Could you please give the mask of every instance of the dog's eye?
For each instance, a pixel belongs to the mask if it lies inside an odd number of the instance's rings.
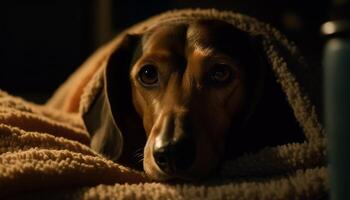
[[[141,83],[146,86],[150,86],[155,85],[158,81],[158,72],[155,66],[151,64],[145,64],[141,69],[138,75]]]
[[[233,79],[233,74],[231,70],[230,66],[229,66],[225,64],[216,64],[210,69],[209,74],[209,79],[211,83],[218,84],[222,84],[227,83],[231,80]]]

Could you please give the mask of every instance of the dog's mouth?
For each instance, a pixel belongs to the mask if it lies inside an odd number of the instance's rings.
[[[191,182],[200,180],[208,176],[213,172],[217,165],[219,156],[214,156],[214,153],[205,150],[190,139],[186,138],[173,142],[169,142],[160,144],[155,140],[148,140],[144,150],[144,169],[147,175],[152,179],[159,181],[189,181]]]

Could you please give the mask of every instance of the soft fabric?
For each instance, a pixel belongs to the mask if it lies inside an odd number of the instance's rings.
[[[98,50],[60,87],[46,105],[39,106],[9,95],[4,92],[0,92],[0,197],[67,199],[230,199],[327,199],[329,190],[326,156],[326,138],[322,125],[319,121],[320,115],[318,108],[311,101],[308,80],[304,79],[307,68],[294,45],[272,27],[253,18],[236,13],[211,10],[181,10],[164,13],[151,18],[134,26],[120,34],[112,41]],[[105,86],[105,72],[110,56],[118,47],[124,34],[141,34],[155,26],[164,23],[188,22],[199,19],[214,19],[223,20],[259,39],[266,58],[276,79],[282,90],[305,137],[305,141],[288,143],[264,148],[256,153],[246,154],[234,160],[225,162],[216,177],[197,183],[154,183],[149,181],[143,173],[137,172],[112,162],[95,152],[89,147],[90,137],[81,118],[88,113]]]
[[[21,99],[11,96],[4,92],[0,91],[0,197],[10,197],[27,192],[57,188],[69,188],[72,186],[79,186],[95,185],[103,183],[107,184],[122,183],[137,183],[147,180],[142,173],[131,170],[105,159],[89,148],[89,135],[85,130],[80,116],[76,114],[69,114],[48,108],[32,104]]]

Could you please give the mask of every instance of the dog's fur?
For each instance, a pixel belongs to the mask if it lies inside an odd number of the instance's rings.
[[[143,124],[148,138],[144,152],[144,169],[151,177],[159,179],[166,179],[170,177],[177,176],[184,178],[200,177],[209,174],[217,165],[224,155],[226,134],[232,128],[236,118],[243,117],[242,112],[246,106],[247,96],[246,69],[250,64],[246,58],[251,54],[249,37],[230,26],[217,22],[206,22],[202,21],[187,26],[183,25],[158,27],[143,37],[142,46],[142,55],[138,57],[130,73],[134,106],[143,120]],[[156,163],[153,152],[157,145],[163,145],[158,143],[180,140],[184,137],[190,137],[194,140],[195,152],[195,160],[187,170],[170,174],[163,172]],[[159,77],[159,83],[153,88],[148,88],[141,84],[138,75],[141,68],[145,65],[150,65],[150,63],[158,69]],[[227,83],[211,83],[209,72],[219,65],[227,66],[230,74]],[[228,37],[233,35],[237,37]]]
[[[288,139],[288,137],[268,143],[267,139],[247,144],[248,139],[251,135],[242,136],[242,131],[254,112],[262,97],[265,76],[266,63],[263,57],[259,52],[259,45],[252,37],[245,33],[224,22],[212,20],[203,20],[185,24],[161,25],[141,35],[126,35],[121,47],[114,52],[110,59],[107,69],[107,80],[110,102],[115,105],[111,106],[119,128],[123,132],[124,144],[123,153],[118,161],[129,166],[135,166],[132,160],[137,149],[143,149],[144,154],[143,165],[144,171],[154,180],[167,180],[177,178],[191,180],[209,176],[220,163],[228,154],[236,156],[248,151],[256,150],[264,146],[277,144]],[[145,83],[142,78],[145,65],[155,70],[156,76],[149,80],[151,84]],[[168,154],[162,154],[161,158],[155,156],[160,148],[163,152],[167,147],[171,148]],[[273,137],[281,130],[277,128],[271,130]],[[289,118],[280,117],[285,123],[281,123],[282,128]],[[256,124],[266,127],[265,120]],[[123,101],[121,95],[128,96]],[[101,141],[97,146],[105,145]],[[294,136],[293,141],[299,141]],[[107,155],[112,153],[104,151]],[[185,139],[187,144],[182,144]],[[251,128],[250,132],[256,131]],[[182,165],[182,161],[187,164]]]

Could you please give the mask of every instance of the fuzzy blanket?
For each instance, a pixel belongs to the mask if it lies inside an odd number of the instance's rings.
[[[293,44],[273,28],[250,17],[230,12],[222,12],[214,10],[181,10],[161,14],[134,26],[122,33],[95,53],[61,86],[46,105],[36,105],[0,90],[0,199],[42,198],[47,199],[248,199],[328,199],[329,188],[326,157],[326,137],[319,119],[317,108],[310,99],[306,80],[302,79],[306,67]],[[163,23],[192,21],[196,19],[214,19],[223,20],[254,36],[259,36],[266,56],[277,81],[281,87],[297,121],[305,136],[305,141],[285,144],[264,148],[257,153],[244,155],[236,159],[224,163],[217,177],[198,183],[157,183],[149,181],[144,174],[110,161],[89,148],[90,136],[86,129],[82,118],[89,110],[97,95],[104,87],[104,73],[109,57],[118,46],[121,36],[126,33],[142,33],[157,24]]]

